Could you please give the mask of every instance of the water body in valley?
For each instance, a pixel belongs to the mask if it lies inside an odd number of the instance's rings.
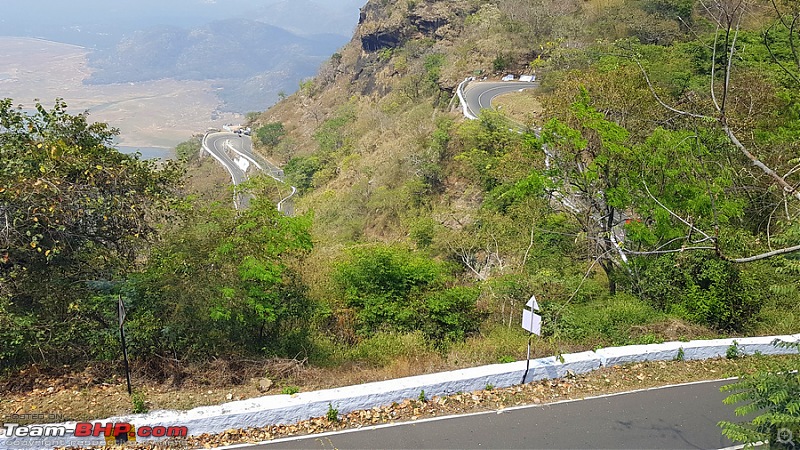
[[[141,159],[160,159],[164,160],[169,159],[175,159],[175,154],[173,149],[160,147],[140,147],[119,146],[115,147],[122,153],[131,154],[138,152],[141,153]]]

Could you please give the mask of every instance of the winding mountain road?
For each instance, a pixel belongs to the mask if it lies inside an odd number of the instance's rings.
[[[217,132],[219,133],[210,133],[205,136],[203,140],[203,145],[204,149],[222,164],[230,174],[234,185],[238,185],[245,181],[247,177],[245,171],[229,156],[227,145],[235,138],[239,139],[235,133]]]
[[[464,91],[464,96],[469,110],[473,115],[477,116],[482,109],[492,109],[492,100],[501,95],[519,91],[526,89],[530,89],[539,87],[539,82],[518,82],[512,81],[502,82],[472,81],[465,86]]]
[[[285,177],[281,168],[252,151],[252,141],[250,136],[229,132],[215,132],[206,134],[203,139],[203,148],[225,167],[230,174],[234,187],[247,180],[247,172],[253,167],[283,184]],[[291,185],[291,193],[286,197],[280,200],[277,205],[278,209],[288,215],[293,215],[293,204],[291,200],[297,191],[295,187]],[[250,196],[234,193],[234,204],[237,209],[246,208],[249,204]]]

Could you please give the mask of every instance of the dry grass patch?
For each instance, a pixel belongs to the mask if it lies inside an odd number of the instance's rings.
[[[515,92],[499,96],[492,100],[492,106],[514,121],[529,126],[536,125],[540,126],[543,125],[543,107],[535,90],[527,89],[521,92]]]

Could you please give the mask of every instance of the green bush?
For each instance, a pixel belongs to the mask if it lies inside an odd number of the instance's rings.
[[[404,248],[379,245],[354,249],[347,260],[337,265],[333,275],[335,284],[343,295],[348,306],[355,308],[357,312],[359,332],[368,335],[378,330],[385,329],[401,331],[412,331],[419,328],[421,318],[418,313],[422,307],[420,295],[425,290],[439,288],[444,284],[447,274],[442,264],[427,257],[419,256]]]
[[[363,336],[369,336],[378,331],[410,332],[421,329],[428,338],[438,343],[463,340],[466,335],[477,330],[481,317],[475,309],[479,290],[459,287],[447,288],[447,284],[452,281],[451,270],[448,265],[402,247],[376,245],[353,249],[345,260],[336,265],[333,275],[333,281],[348,306],[354,309],[357,320],[356,329]]]
[[[553,305],[546,311],[544,324],[546,334],[554,334],[560,337],[581,342],[619,345],[641,343],[631,339],[631,328],[655,322],[663,317],[647,303],[633,296],[626,294],[618,294],[612,297],[608,297],[581,304],[570,304],[565,306]],[[560,312],[553,316],[552,311]]]
[[[256,130],[255,135],[258,141],[263,145],[270,147],[274,147],[278,145],[286,134],[286,131],[283,124],[278,122],[273,122],[260,127]]]
[[[441,342],[460,341],[464,339],[468,333],[477,332],[483,317],[476,309],[476,302],[480,292],[478,288],[462,287],[455,287],[447,290],[433,292],[425,298],[426,320],[426,334],[435,341]]]
[[[319,147],[320,152],[324,153],[339,152],[343,154],[348,154],[353,145],[351,137],[350,125],[355,121],[357,117],[355,107],[352,103],[348,103],[338,109],[335,116],[323,122],[318,128],[313,136]]]
[[[441,54],[431,54],[426,56],[423,66],[427,76],[429,82],[433,84],[437,83],[441,75],[441,68],[445,61],[445,55]]]
[[[418,248],[425,248],[430,247],[434,240],[438,223],[433,219],[425,217],[415,219],[409,226],[409,236]]]
[[[284,167],[284,172],[289,183],[297,188],[301,193],[313,187],[314,175],[323,168],[323,164],[317,156],[312,155],[307,157],[295,157],[290,159]]]
[[[3,345],[0,349],[0,376],[4,375],[5,370],[24,364],[26,362],[26,354],[27,346],[29,342],[35,341],[32,326],[36,320],[31,314],[15,314],[3,305],[7,301],[0,296],[0,341]]]
[[[763,298],[763,293],[755,279],[752,271],[743,271],[744,267],[720,259],[714,256],[695,252],[672,256],[663,256],[658,258],[636,261],[638,278],[635,289],[641,296],[659,310],[675,314],[691,321],[723,330],[741,331],[750,325],[760,310]]]
[[[501,54],[496,57],[492,62],[493,70],[496,72],[500,72],[506,70],[513,62],[511,55]]]

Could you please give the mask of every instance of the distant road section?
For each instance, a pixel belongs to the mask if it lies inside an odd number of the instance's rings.
[[[517,82],[513,81],[499,82],[487,82],[471,81],[464,89],[464,95],[469,111],[476,116],[484,109],[491,109],[492,100],[498,96],[509,93],[539,87],[539,82]]]
[[[230,156],[228,153],[228,145],[231,141],[239,139],[237,135],[233,133],[221,132],[207,134],[204,138],[203,144],[206,151],[224,166],[231,175],[233,184],[237,185],[246,180],[246,174]]]
[[[733,414],[733,408],[722,404],[724,396],[718,388],[732,381],[716,381],[662,388],[548,405],[543,405],[423,421],[409,422],[393,426],[367,427],[358,430],[281,440],[274,443],[247,447],[253,449],[297,449],[306,448],[329,449],[379,448],[388,449],[419,448],[456,449],[470,448],[539,449],[588,449],[605,448],[628,449],[684,449],[688,448],[717,449],[730,447],[734,444],[722,436],[717,423],[722,420],[741,421]]]
[[[247,171],[252,167],[274,179],[280,182],[284,182],[284,171],[271,162],[253,152],[252,147],[252,140],[249,136],[228,132],[214,132],[205,135],[202,142],[204,151],[206,151],[225,167],[230,174],[234,187],[247,179]],[[278,210],[288,215],[293,215],[293,207],[292,198],[296,192],[295,187],[291,186],[291,194],[281,200],[277,205]],[[238,193],[234,195],[234,204],[237,209],[246,208],[249,204],[250,197]]]

